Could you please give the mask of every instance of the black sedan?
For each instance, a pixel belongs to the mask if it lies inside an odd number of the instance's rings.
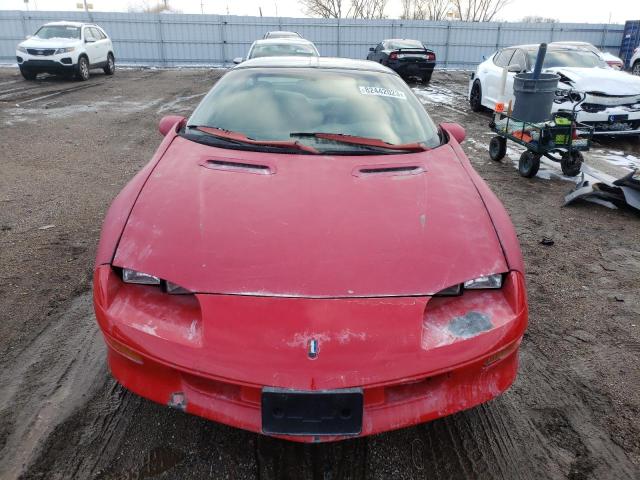
[[[417,40],[403,39],[388,39],[383,41],[374,48],[370,48],[367,56],[367,60],[378,62],[392,69],[405,79],[414,78],[418,78],[427,84],[430,80],[436,63],[436,55],[432,50],[425,48],[422,42]]]

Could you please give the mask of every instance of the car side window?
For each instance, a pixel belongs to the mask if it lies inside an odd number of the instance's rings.
[[[493,60],[496,65],[500,67],[505,67],[508,65],[511,58],[514,52],[514,49],[504,49],[495,55]]]
[[[516,50],[516,51],[513,55],[509,63],[510,66],[517,65],[521,66],[521,70],[526,70],[527,65],[526,64],[526,59],[524,53],[520,50]]]
[[[375,49],[375,52],[380,52],[383,48],[383,44],[381,43],[377,45]]]
[[[85,41],[87,40],[91,41],[95,41],[97,40],[94,36],[91,28],[87,27],[85,28],[84,29],[84,35]]]
[[[96,27],[95,27],[92,29],[95,37],[100,40],[103,40],[107,38],[105,33],[100,29]]]

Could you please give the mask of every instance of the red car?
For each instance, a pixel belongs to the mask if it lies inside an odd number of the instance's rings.
[[[105,219],[95,265],[94,296],[96,315],[108,347],[108,360],[112,374],[126,388],[153,401],[235,427],[304,442],[330,441],[405,427],[464,410],[494,398],[509,387],[517,373],[519,347],[528,319],[522,256],[515,233],[505,209],[470,164],[460,146],[465,131],[458,124],[435,125],[411,91],[396,73],[374,62],[327,58],[271,57],[248,61],[228,72],[210,91],[189,119],[165,116],[159,124],[164,140],[151,160],[116,197]]]

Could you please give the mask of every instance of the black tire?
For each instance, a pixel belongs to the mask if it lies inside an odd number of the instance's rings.
[[[30,81],[35,80],[37,76],[37,72],[32,71],[21,68],[20,67],[20,72],[24,79]]]
[[[495,161],[499,161],[503,159],[506,154],[507,143],[505,138],[497,136],[493,136],[490,142],[489,149],[489,155],[491,159]]]
[[[636,60],[633,65],[631,70],[632,74],[639,76],[640,76],[640,60]]]
[[[541,156],[532,152],[527,150],[520,156],[518,168],[520,175],[526,178],[530,178],[534,177],[537,173],[539,169],[540,165],[540,160]]]
[[[482,102],[482,88],[479,80],[476,80],[472,86],[469,98],[469,102],[471,109],[475,112],[479,112],[483,110]]]
[[[77,79],[81,81],[85,81],[89,79],[90,75],[89,70],[89,62],[86,56],[82,56],[78,59],[78,63],[76,67],[76,73],[75,75]]]
[[[579,174],[581,170],[581,166],[584,160],[582,152],[573,150],[570,155],[568,152],[563,153],[560,164],[563,173],[567,176],[573,177]]]
[[[107,59],[107,63],[103,68],[104,73],[107,75],[113,75],[115,72],[115,60],[113,54],[109,53]]]
[[[427,71],[422,77],[422,83],[427,84],[430,82],[432,75],[433,71]]]

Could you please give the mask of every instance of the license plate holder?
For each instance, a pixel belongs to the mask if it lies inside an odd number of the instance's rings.
[[[268,387],[264,387],[262,391],[262,431],[266,434],[295,435],[356,435],[361,433],[362,427],[363,405],[363,394],[362,389],[356,388],[320,391],[303,391]]]
[[[609,115],[608,120],[611,124],[612,123],[623,121],[627,121],[628,119],[628,114],[611,114],[613,115]]]

